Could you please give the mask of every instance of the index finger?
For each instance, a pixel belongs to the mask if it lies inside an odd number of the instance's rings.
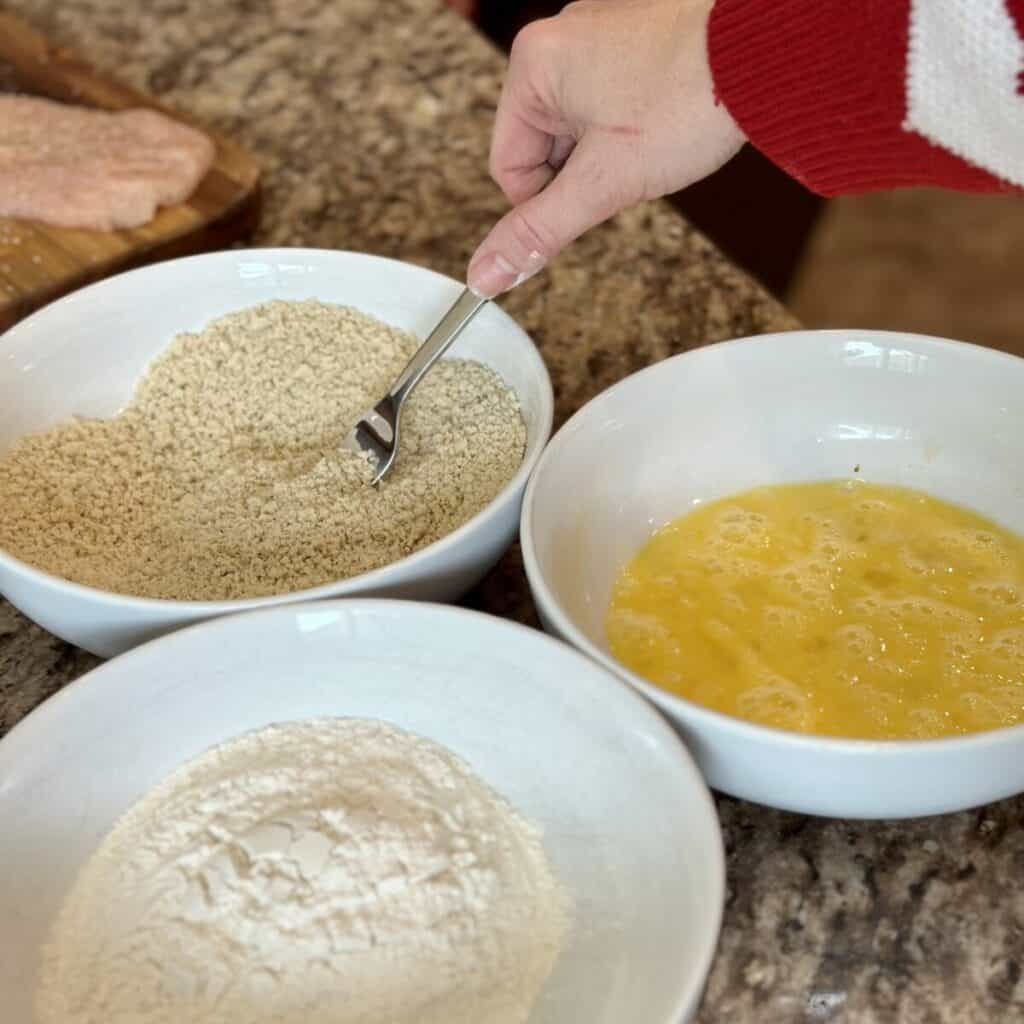
[[[517,205],[539,192],[547,185],[566,158],[574,143],[561,117],[544,99],[542,93],[543,83],[537,79],[541,70],[531,61],[529,47],[514,46],[507,75],[499,102],[492,137],[490,153],[490,173],[511,203]]]

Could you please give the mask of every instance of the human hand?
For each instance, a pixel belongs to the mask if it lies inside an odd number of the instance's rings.
[[[531,23],[516,38],[496,118],[490,157],[490,173],[514,206],[480,245],[469,266],[468,283],[478,294],[493,297],[533,275],[579,235],[632,204],[678,191],[715,171],[734,155],[746,139],[726,109],[716,101],[707,55],[706,28],[713,0],[578,0],[555,17]]]

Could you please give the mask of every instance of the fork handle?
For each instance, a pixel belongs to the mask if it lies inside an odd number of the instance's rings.
[[[400,405],[416,386],[424,375],[452,344],[477,313],[489,300],[478,295],[467,287],[451,307],[410,360],[396,381],[389,395],[394,402]]]

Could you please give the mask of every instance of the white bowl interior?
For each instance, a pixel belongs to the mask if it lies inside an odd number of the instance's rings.
[[[713,788],[759,802],[805,813],[845,817],[904,817],[958,810],[1024,791],[1024,726],[943,741],[874,743],[798,735],[739,721],[668,694],[623,668],[608,652],[604,621],[615,576],[653,531],[700,503],[763,484],[852,477],[915,487],[973,508],[1012,529],[1024,530],[1024,476],[1020,446],[1024,433],[1024,360],[956,342],[884,332],[790,332],[697,349],[636,374],[594,399],[557,434],[541,458],[524,500],[522,528],[523,557],[544,625],[628,680],[672,718]]]
[[[676,1023],[696,1005],[717,939],[724,892],[724,864],[717,819],[702,778],[670,729],[642,700],[598,666],[537,632],[473,613],[430,605],[352,600],[266,610],[207,623],[156,641],[104,665],[35,711],[0,743],[0,980],[7,1024],[28,1024],[40,941],[77,871],[119,815],[138,797],[188,757],[246,730],[275,722],[331,714],[383,719],[440,742],[468,760],[475,770],[543,829],[552,865],[571,893],[574,918],[569,945],[544,991],[530,1024]]]
[[[199,330],[215,317],[273,299],[298,300],[309,298],[350,305],[424,338],[457,295],[461,286],[452,280],[423,268],[365,254],[305,249],[229,250],[163,263],[121,275],[79,291],[43,309],[6,333],[0,353],[0,453],[21,435],[47,428],[71,416],[111,417],[125,405],[149,364],[179,332]],[[546,371],[526,334],[493,304],[481,311],[452,347],[449,356],[476,359],[493,368],[520,397],[531,443],[543,445],[543,420],[549,408]]]
[[[969,506],[1011,528],[1024,529],[1024,478],[1021,449],[1024,432],[1024,361],[975,347],[908,335],[847,331],[843,332],[797,332],[716,345],[675,358],[636,375],[596,398],[557,435],[537,470],[529,501],[530,532],[539,570],[561,608],[593,644],[607,651],[603,620],[617,572],[655,530],[698,504],[763,484],[859,476],[868,481],[906,485]]]

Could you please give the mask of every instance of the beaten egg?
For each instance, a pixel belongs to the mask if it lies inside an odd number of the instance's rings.
[[[853,480],[768,486],[700,506],[656,532],[621,572],[615,583],[605,626],[612,654],[628,668],[670,692],[729,715],[788,730],[867,739],[932,738],[980,731],[1024,722],[1024,538],[971,511],[914,490]]]

